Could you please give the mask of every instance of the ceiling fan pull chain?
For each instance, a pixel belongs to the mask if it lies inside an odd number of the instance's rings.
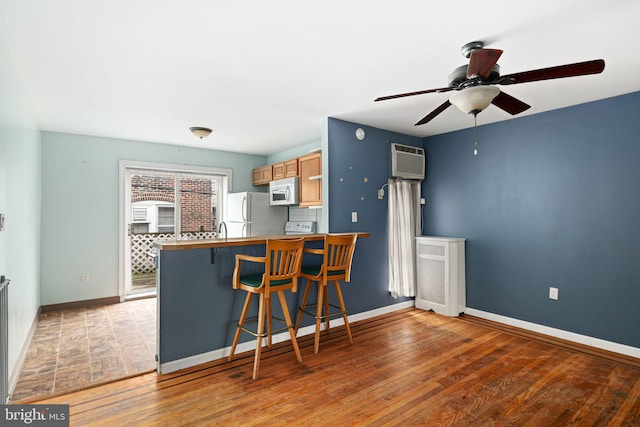
[[[477,156],[478,152],[477,132],[476,126],[477,128],[477,114],[474,114],[474,152],[473,150],[474,156]]]

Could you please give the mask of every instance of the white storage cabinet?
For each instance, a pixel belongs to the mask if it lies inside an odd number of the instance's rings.
[[[422,236],[416,238],[416,273],[417,287],[415,301],[415,306],[421,309],[432,310],[437,313],[449,316],[457,316],[465,310],[465,239],[460,238],[434,237]]]

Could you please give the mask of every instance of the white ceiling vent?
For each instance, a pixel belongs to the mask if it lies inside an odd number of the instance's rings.
[[[425,176],[425,153],[423,148],[392,143],[391,145],[392,163],[392,176],[397,178],[423,180]]]

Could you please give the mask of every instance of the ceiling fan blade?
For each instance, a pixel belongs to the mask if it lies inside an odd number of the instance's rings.
[[[444,87],[446,88],[439,88],[413,92],[406,93],[387,96],[377,98],[373,101],[380,101],[405,97],[424,94],[428,93],[441,92],[446,92],[452,90],[452,88],[448,87]]]
[[[416,126],[428,123],[430,121],[445,110],[450,106],[452,105],[447,99],[446,101],[415,124],[414,126]]]
[[[506,93],[502,91],[493,99],[492,103],[512,115],[518,114],[530,108],[530,105],[527,104],[510,95],[506,94]]]
[[[486,79],[489,77],[492,71],[503,51],[498,49],[475,49],[471,51],[470,58],[466,76],[468,79],[476,77],[480,77]]]
[[[502,84],[513,84],[553,79],[601,73],[604,69],[606,63],[601,59],[546,68],[511,74],[502,76],[497,83]]]

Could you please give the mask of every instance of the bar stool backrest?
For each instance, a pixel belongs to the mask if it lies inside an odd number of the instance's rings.
[[[291,288],[293,292],[297,292],[297,280],[300,272],[303,254],[304,239],[279,240],[267,240],[267,261],[265,267],[265,275],[263,281],[267,287],[264,292],[269,292],[269,287],[274,286],[280,283],[291,281]]]
[[[327,283],[327,279],[331,280],[337,278],[334,276],[341,276],[345,282],[349,282],[353,255],[357,238],[357,234],[341,235],[326,234],[325,238],[324,259],[323,271],[324,283]]]

